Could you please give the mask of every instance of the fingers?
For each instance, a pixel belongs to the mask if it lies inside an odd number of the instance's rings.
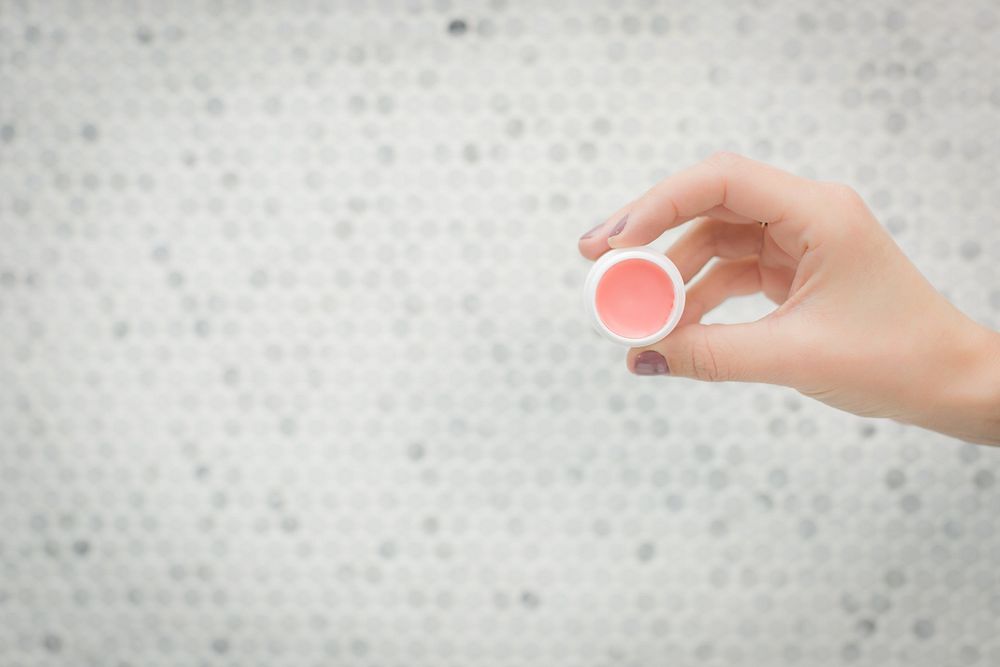
[[[706,218],[695,223],[666,251],[666,255],[678,268],[685,283],[689,281],[702,270],[713,257],[732,259],[758,254],[762,250],[763,233],[758,225],[731,223],[715,218]]]
[[[715,218],[726,222],[743,224],[760,222],[747,217],[733,212],[723,206],[719,205],[705,211],[698,215],[706,217]]]
[[[678,327],[664,339],[652,345],[631,350],[628,356],[628,367],[637,374],[666,374],[708,381],[742,381],[787,384],[790,380],[790,369],[795,363],[789,359],[793,348],[781,335],[780,318],[769,316],[752,323],[725,325],[720,324],[704,325],[698,323],[703,316],[730,297],[755,293],[762,289],[762,277],[758,255],[731,260],[720,260],[687,290],[684,314]]]
[[[666,230],[707,212],[728,212],[734,222],[757,221],[772,223],[774,233],[782,226],[784,235],[795,235],[796,241],[807,242],[799,237],[808,232],[807,222],[817,218],[817,211],[822,211],[825,192],[819,183],[737,155],[721,153],[668,177],[630,205],[622,214],[627,220],[617,234],[609,233],[607,242],[610,247],[636,246],[651,242]],[[609,225],[601,230],[613,231]]]
[[[597,225],[582,235],[579,240],[579,248],[582,255],[592,260],[596,259],[610,248],[608,238],[620,232],[627,220],[627,215],[636,202],[633,201],[619,209],[607,219]],[[741,228],[748,223],[757,222],[745,216],[739,215],[721,206],[716,206],[704,212],[705,217],[715,220],[719,223],[733,223],[733,227]],[[755,223],[752,228],[745,230],[748,235],[753,235],[757,226]],[[759,234],[756,237],[759,242]]]
[[[630,350],[627,362],[632,372],[642,375],[665,374],[707,381],[740,381],[788,384],[787,374],[796,362],[788,345],[781,333],[781,319],[769,316],[755,322],[742,324],[691,324],[679,327],[661,341],[650,346]]]
[[[762,286],[758,257],[752,256],[737,260],[722,260],[713,265],[708,272],[687,290],[684,309],[679,325],[698,323],[704,315],[718,306],[730,297],[747,295],[759,292]]]
[[[635,201],[633,201],[620,208],[607,219],[583,234],[578,241],[578,247],[581,254],[588,259],[594,260],[610,249],[607,238],[613,233],[621,232],[618,226],[623,220]]]

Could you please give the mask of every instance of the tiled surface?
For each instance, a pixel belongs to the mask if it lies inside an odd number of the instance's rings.
[[[638,378],[624,372],[622,351],[589,332],[578,299],[587,264],[574,251],[577,235],[667,173],[724,147],[809,175],[853,183],[932,282],[980,322],[1000,327],[1000,7],[981,0],[961,3],[568,3],[562,2],[0,3],[0,661],[1,665],[997,665],[1000,657],[1000,452],[885,422],[855,419],[778,388]],[[743,300],[720,311],[724,320],[759,312],[760,302]]]

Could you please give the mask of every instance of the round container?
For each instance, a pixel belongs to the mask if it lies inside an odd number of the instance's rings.
[[[685,298],[684,284],[678,268],[660,252],[648,247],[614,249],[604,254],[593,265],[584,284],[584,305],[596,330],[612,341],[632,347],[644,346],[659,341],[671,332],[679,321],[684,308]]]

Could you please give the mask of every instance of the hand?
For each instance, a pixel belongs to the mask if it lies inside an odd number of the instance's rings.
[[[644,245],[668,230],[692,219],[691,228],[666,252],[689,284],[685,311],[679,327],[659,343],[629,351],[628,368],[639,374],[666,374],[711,381],[738,380],[786,385],[835,407],[865,416],[885,417],[919,425],[973,441],[1000,444],[1000,334],[975,323],[939,294],[902,252],[854,191],[843,185],[805,179],[737,155],[720,153],[659,183],[579,239],[581,254],[593,260],[610,248]],[[729,297],[761,291],[779,306],[759,321],[730,325],[698,323],[702,317]],[[716,256],[718,260],[693,284],[689,283]]]

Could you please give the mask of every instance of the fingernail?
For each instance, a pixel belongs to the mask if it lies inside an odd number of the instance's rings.
[[[668,365],[663,355],[656,351],[652,350],[647,350],[638,354],[635,359],[634,366],[634,372],[638,375],[669,375],[669,370]]]
[[[626,214],[612,229],[608,237],[612,237],[621,233],[625,226],[628,218],[628,214]]]
[[[589,238],[593,236],[604,224],[604,222],[601,222],[588,231],[580,237],[581,240]]]

